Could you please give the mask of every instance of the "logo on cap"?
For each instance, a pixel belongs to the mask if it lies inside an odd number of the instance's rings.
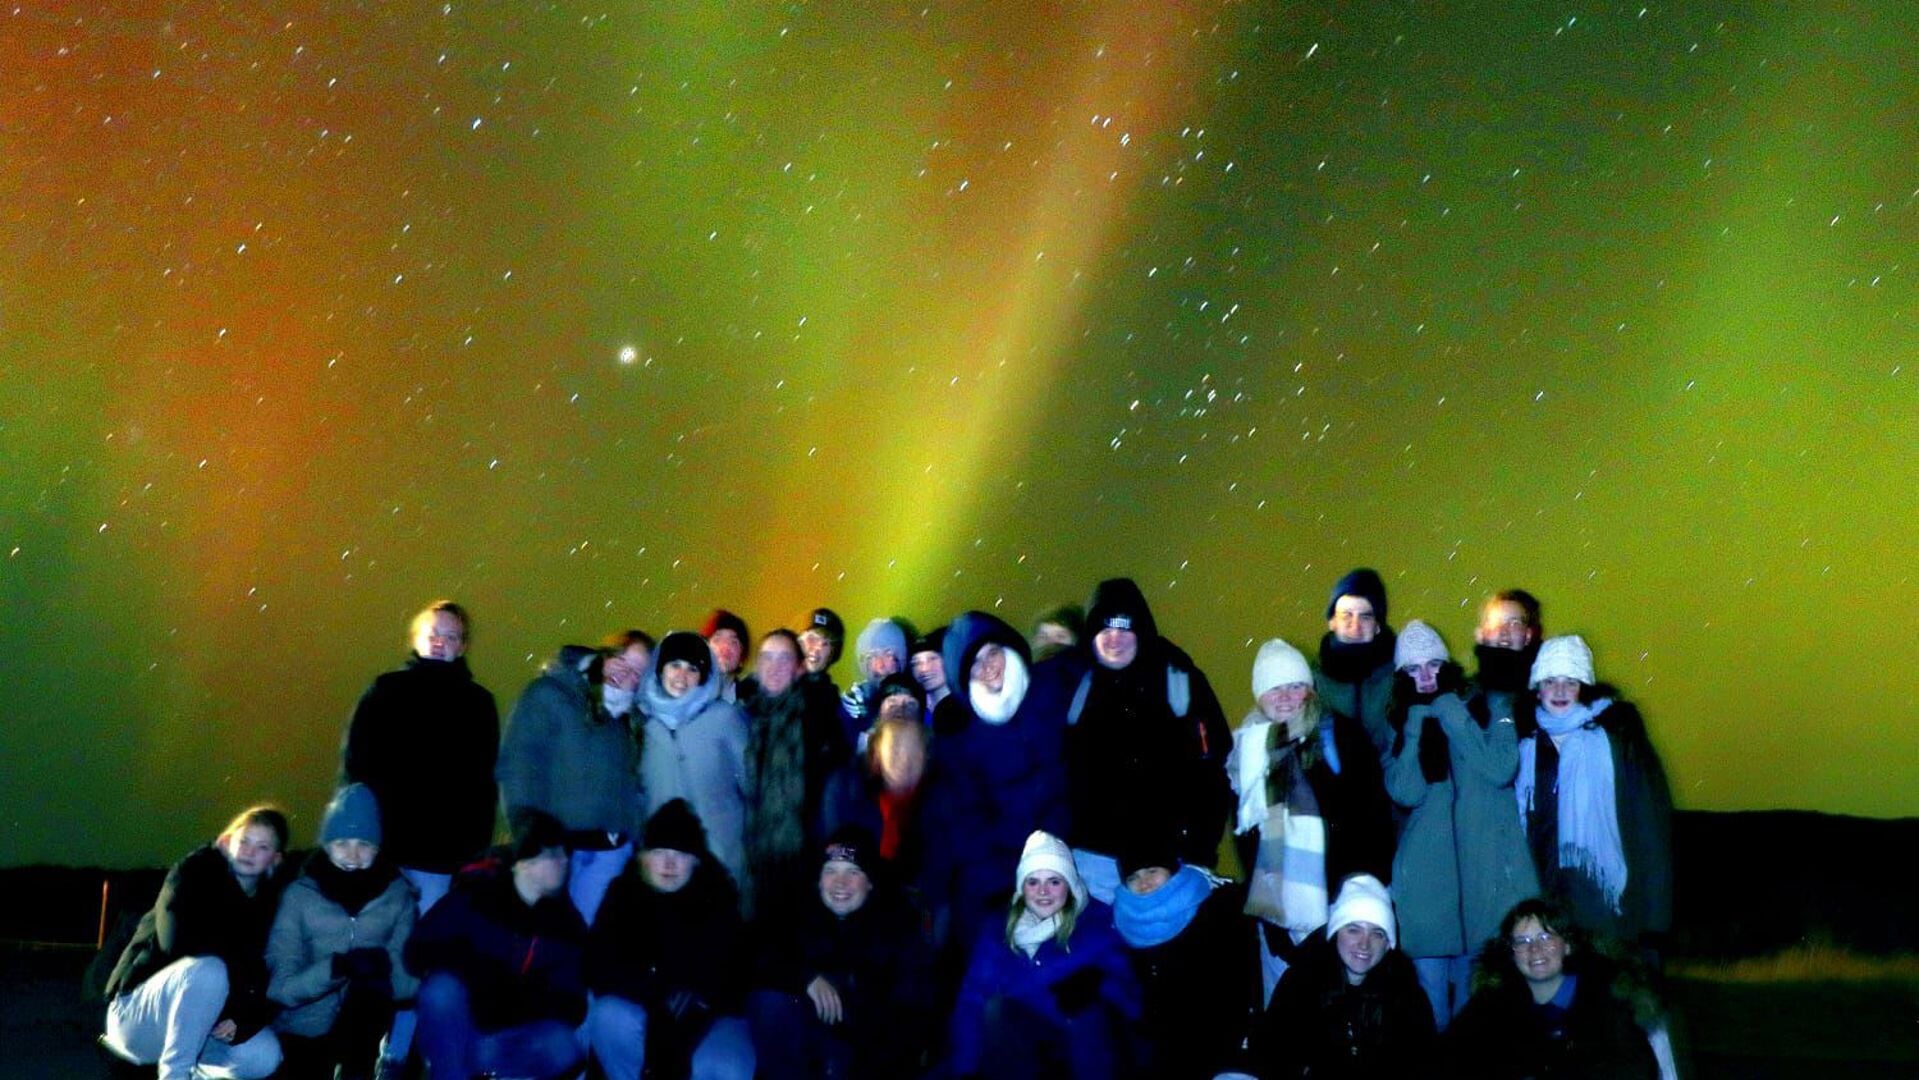
[[[1109,629],[1132,630],[1132,620],[1130,616],[1123,614],[1116,614],[1108,617],[1104,626]]]

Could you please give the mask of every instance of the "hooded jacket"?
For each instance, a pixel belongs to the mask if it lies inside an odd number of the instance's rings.
[[[1003,621],[981,612],[967,612],[954,621],[943,644],[948,670],[963,673],[936,712],[937,750],[927,781],[925,889],[928,906],[949,913],[954,943],[969,944],[982,921],[995,921],[1004,908],[1007,870],[1017,865],[1027,837],[1035,828],[1063,836],[1070,822],[1065,771],[1065,715],[1072,691],[1057,658],[1031,666],[1027,690],[1010,719],[998,724],[978,718],[971,703],[969,672],[981,648],[996,643],[1024,665],[1031,653],[1023,637]]]
[[[1122,578],[1101,582],[1089,605],[1089,636],[1103,626],[1109,615],[1128,618],[1139,643],[1136,657],[1117,671],[1099,663],[1091,638],[1079,647],[1075,662],[1081,672],[1069,718],[1068,753],[1074,845],[1111,855],[1141,831],[1175,838],[1181,859],[1190,865],[1213,867],[1233,797],[1224,764],[1233,744],[1221,707],[1206,677],[1184,651],[1160,635],[1148,605],[1133,580]],[[1179,702],[1171,701],[1174,686],[1183,691]]]
[[[640,777],[643,794],[640,820],[645,820],[672,799],[684,798],[704,825],[711,851],[735,881],[745,880],[747,873],[744,836],[747,799],[746,749],[750,730],[744,714],[737,706],[719,699],[720,682],[710,677],[678,699],[668,696],[661,681],[661,657],[656,651],[653,672],[642,684],[642,704],[645,714],[640,754]]]
[[[235,876],[226,853],[213,843],[189,853],[169,870],[152,909],[141,918],[132,938],[122,953],[105,987],[108,1000],[133,990],[173,962],[187,957],[215,957],[225,962],[229,986],[220,1019],[233,1019],[239,1030],[234,1043],[244,1042],[269,1022],[277,1008],[267,998],[266,942],[280,901],[281,887],[269,876],[262,876],[252,896],[246,893]]]
[[[542,811],[555,819],[572,834],[575,846],[591,849],[607,848],[609,832],[630,838],[639,828],[638,746],[631,725],[639,716],[613,717],[607,714],[586,670],[599,651],[582,645],[565,645],[524,690],[510,715],[497,771],[509,820],[525,809]]]
[[[332,1030],[344,1000],[348,979],[334,975],[333,956],[364,948],[382,948],[389,953],[393,999],[403,1001],[413,998],[419,983],[403,964],[404,948],[415,924],[418,893],[385,859],[355,873],[386,881],[385,888],[354,912],[326,892],[326,851],[316,851],[299,877],[285,891],[268,940],[266,958],[271,975],[267,994],[283,1010],[275,1022],[276,1030],[315,1039]]]
[[[467,868],[455,880],[449,893],[420,918],[404,949],[405,967],[423,980],[441,970],[457,976],[467,989],[475,1022],[481,1031],[493,1032],[546,1019],[577,1027],[586,1016],[587,996],[582,972],[586,927],[563,891],[528,906],[517,890],[511,869],[501,860],[491,859]]]
[[[380,675],[358,701],[344,744],[341,783],[365,783],[378,798],[384,832],[383,852],[396,866],[449,874],[478,857],[493,839],[497,794],[494,772],[501,735],[494,696],[474,680],[463,657],[447,662],[426,660],[414,655],[402,669]]]

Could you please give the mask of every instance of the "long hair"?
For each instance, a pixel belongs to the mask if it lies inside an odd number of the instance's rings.
[[[245,809],[234,817],[218,835],[214,843],[224,849],[230,838],[255,825],[265,826],[275,832],[277,852],[284,854],[290,842],[290,824],[285,812],[270,804],[259,804]]]
[[[1070,951],[1069,940],[1074,929],[1079,911],[1076,894],[1069,887],[1066,901],[1057,915],[1057,929],[1054,937],[1063,951]],[[1004,936],[1008,948],[1015,948],[1014,932],[1025,909],[1023,884],[1010,901]]]

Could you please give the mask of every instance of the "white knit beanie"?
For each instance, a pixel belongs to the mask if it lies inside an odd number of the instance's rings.
[[[1542,645],[1531,670],[1529,687],[1535,688],[1548,678],[1570,678],[1590,687],[1596,682],[1591,650],[1579,635],[1566,635],[1548,639]]]
[[[1397,948],[1397,928],[1389,890],[1376,877],[1366,874],[1355,874],[1345,880],[1331,909],[1327,929],[1328,938],[1335,935],[1345,926],[1361,922],[1372,924],[1384,931],[1390,947]]]
[[[1444,663],[1451,659],[1446,646],[1437,631],[1423,620],[1414,619],[1408,622],[1398,635],[1394,656],[1394,670],[1403,670],[1410,666],[1434,660]]]
[[[1075,901],[1075,911],[1084,912],[1088,898],[1086,888],[1079,876],[1071,850],[1064,841],[1042,830],[1034,830],[1027,839],[1017,868],[1014,893],[1016,898],[1022,896],[1024,881],[1034,872],[1045,870],[1059,874],[1068,884]]]
[[[1303,654],[1282,639],[1274,638],[1264,643],[1257,653],[1252,672],[1252,690],[1256,700],[1275,687],[1302,683],[1310,685],[1313,681],[1312,673]]]

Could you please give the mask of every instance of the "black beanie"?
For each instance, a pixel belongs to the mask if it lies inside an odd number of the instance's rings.
[[[706,640],[695,632],[682,630],[670,633],[661,642],[656,654],[656,669],[663,672],[669,662],[680,661],[690,663],[700,671],[702,684],[712,675],[712,658],[711,649]]]
[[[869,706],[877,716],[881,704],[889,697],[899,694],[910,696],[919,706],[922,717],[926,709],[925,691],[909,672],[897,672],[883,678],[875,688],[870,700]]]
[[[1117,860],[1121,884],[1137,870],[1153,867],[1162,867],[1170,871],[1177,871],[1181,865],[1176,843],[1163,829],[1134,830],[1119,847]]]
[[[931,630],[913,641],[910,647],[910,653],[915,654],[924,652],[941,653],[947,629],[942,625]]]
[[[706,836],[702,823],[685,799],[675,798],[659,808],[645,824],[641,845],[643,849],[667,849],[703,857],[707,854]]]
[[[702,629],[702,637],[710,640],[719,630],[730,630],[734,632],[744,647],[749,641],[748,626],[741,617],[725,609],[716,608],[709,615]]]
[[[1385,586],[1377,572],[1369,568],[1357,568],[1344,576],[1334,585],[1327,604],[1325,618],[1332,619],[1339,598],[1346,596],[1355,596],[1366,600],[1371,604],[1376,621],[1382,628],[1388,624],[1388,610]]]
[[[819,849],[821,867],[830,862],[839,861],[852,863],[871,879],[878,868],[879,849],[870,831],[854,822],[839,826]]]
[[[568,835],[561,823],[550,815],[538,810],[524,808],[514,811],[510,823],[512,842],[510,850],[513,863],[535,857],[552,848],[566,848]]]

